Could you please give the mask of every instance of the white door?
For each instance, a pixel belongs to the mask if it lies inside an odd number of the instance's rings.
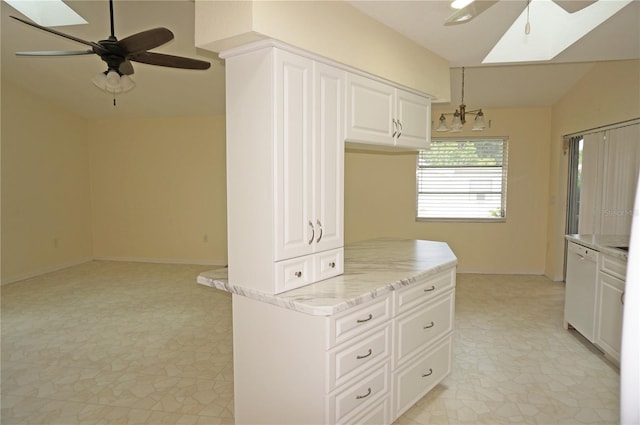
[[[344,165],[344,106],[345,72],[316,62],[314,82],[315,86],[314,143],[314,191],[315,209],[314,223],[316,230],[315,251],[323,251],[343,246],[343,228],[344,178],[343,173]]]
[[[312,146],[312,71],[312,61],[283,51],[277,51],[275,57],[275,86],[276,101],[274,118],[275,122],[275,168],[276,172],[275,191],[275,256],[277,261],[311,253],[315,237],[312,219],[313,215]],[[256,214],[260,214],[259,204],[256,209]]]
[[[373,144],[383,144],[392,147],[395,128],[393,121],[395,110],[394,88],[383,83],[353,74],[348,74],[347,103],[348,107],[347,116],[346,140],[365,142]]]
[[[620,357],[621,339],[622,336],[623,306],[625,282],[621,280],[605,274],[600,274],[598,305],[598,319],[596,334],[596,343],[615,359],[619,361]]]
[[[397,136],[396,146],[409,147],[413,147],[421,149],[427,149],[429,145],[431,126],[431,107],[430,100],[431,99],[398,89],[397,92],[397,105],[396,118],[399,123],[399,133]]]

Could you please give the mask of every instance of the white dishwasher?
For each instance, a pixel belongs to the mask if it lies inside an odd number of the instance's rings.
[[[595,342],[596,316],[596,305],[598,266],[598,260],[599,252],[575,243],[568,242],[565,294],[564,325],[566,329],[570,325],[591,342]]]

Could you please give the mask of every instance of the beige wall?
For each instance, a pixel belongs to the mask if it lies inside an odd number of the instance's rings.
[[[460,272],[542,274],[545,269],[549,159],[550,108],[512,110],[485,110],[486,118],[492,122],[492,127],[481,133],[482,136],[509,136],[509,153],[507,219],[504,223],[415,222],[416,187],[415,176],[416,157],[412,154],[396,154],[348,152],[345,161],[345,226],[347,242],[376,237],[390,236],[447,241],[458,257]],[[474,137],[479,134],[468,130],[457,135]],[[437,120],[439,112],[434,110],[433,119]],[[434,137],[440,137],[444,133],[434,133]]]
[[[547,231],[548,245],[545,274],[555,280],[563,280],[566,215],[567,180],[568,160],[563,148],[563,135],[571,134],[640,117],[640,61],[615,61],[598,63],[558,102],[553,106],[551,121],[551,146],[549,186],[550,200],[547,213],[549,224]]]
[[[91,120],[89,124],[91,167],[93,254],[99,258],[107,258],[216,264],[226,264],[226,184],[224,116],[204,116],[155,119],[138,118]]]
[[[272,38],[381,77],[435,96],[439,102],[448,102],[450,98],[450,80],[449,65],[446,60],[364,14],[345,1],[238,1],[196,0],[195,41],[197,47],[217,52],[263,38]]]
[[[89,154],[86,138],[88,129],[84,120],[24,90],[3,81],[2,86],[2,230],[2,282],[6,283],[83,261],[91,257],[90,195],[89,186]]]

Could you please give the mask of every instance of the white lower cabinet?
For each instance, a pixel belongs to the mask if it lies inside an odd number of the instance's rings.
[[[596,310],[596,317],[595,344],[604,351],[605,355],[619,365],[620,360],[620,354],[622,335],[622,328],[624,301],[626,266],[626,261],[612,256],[601,254],[600,269],[598,276],[598,292]]]
[[[455,266],[416,281],[404,287],[331,316],[316,316],[233,294],[235,418],[237,424],[390,424],[448,375],[451,369],[455,284]]]

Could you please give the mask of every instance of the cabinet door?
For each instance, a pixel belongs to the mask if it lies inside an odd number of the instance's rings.
[[[276,172],[275,191],[275,257],[276,261],[311,253],[315,237],[312,219],[313,215],[312,144],[311,124],[312,116],[312,81],[313,65],[311,60],[282,51],[276,51],[275,62],[275,80],[274,84],[276,101],[274,118],[275,122],[275,168]],[[255,214],[260,214],[260,206],[256,206]],[[246,173],[252,173],[249,168]]]
[[[396,142],[396,146],[407,147],[412,147],[426,150],[429,146],[431,126],[431,103],[429,98],[420,96],[415,94],[398,89],[397,92],[397,105],[396,118],[399,123],[399,131]]]
[[[395,110],[395,88],[374,80],[353,74],[348,74],[347,109],[347,117],[346,136],[347,140],[372,144],[382,144],[392,147],[395,128],[393,121]]]
[[[315,213],[312,219],[316,228],[316,237],[314,244],[314,251],[324,251],[344,246],[343,216],[344,192],[344,134],[345,72],[335,68],[317,62],[314,79],[315,89],[314,132],[314,189]]]
[[[600,272],[598,311],[598,318],[597,322],[595,343],[599,346],[610,356],[615,360],[619,362],[620,356],[623,310],[623,297],[625,282],[621,280]]]

